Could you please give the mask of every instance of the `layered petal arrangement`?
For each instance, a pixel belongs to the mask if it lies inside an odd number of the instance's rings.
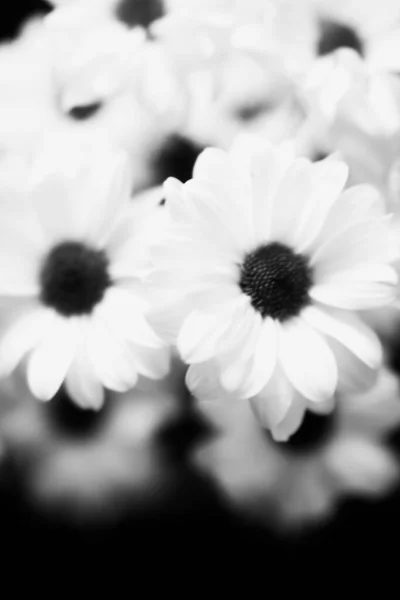
[[[151,307],[144,282],[149,266],[147,250],[151,239],[148,216],[142,206],[129,203],[131,179],[125,157],[99,148],[88,162],[79,164],[79,159],[51,169],[51,157],[40,156],[30,170],[27,180],[14,190],[18,198],[2,222],[1,296],[13,298],[18,307],[0,342],[0,371],[3,376],[9,375],[26,356],[29,389],[41,400],[50,400],[64,382],[71,397],[83,407],[101,408],[104,397],[103,387],[122,393],[134,386],[140,374],[157,379],[168,373],[168,350],[148,323],[147,315]],[[153,232],[157,228],[152,218]]]
[[[229,153],[216,149],[206,149],[196,162],[193,179],[184,184],[170,178],[164,186],[171,217],[168,245],[157,257],[159,285],[165,284],[165,325],[176,324],[176,343],[183,360],[190,364],[187,381],[193,393],[209,391],[204,384],[215,370],[223,391],[250,399],[262,423],[273,430],[289,416],[295,431],[306,406],[317,409],[332,398],[341,380],[340,357],[343,347],[370,369],[378,369],[383,355],[377,335],[365,326],[355,311],[387,304],[394,298],[397,275],[390,262],[396,258],[396,247],[391,239],[390,218],[385,214],[381,199],[375,190],[366,186],[344,189],[348,173],[345,163],[330,159],[314,164],[304,158],[294,158],[287,147],[273,148],[247,137],[238,139]]]
[[[144,505],[171,485],[177,471],[203,478],[232,505],[265,523],[306,524],[333,514],[339,500],[354,493],[378,498],[399,480],[398,458],[385,442],[400,427],[399,400],[400,254],[400,6],[396,0],[49,0],[46,14],[30,17],[0,45],[0,460],[26,466],[19,473],[33,497],[57,506],[70,503],[78,513],[111,514],[118,504]],[[207,429],[206,440],[197,431]]]

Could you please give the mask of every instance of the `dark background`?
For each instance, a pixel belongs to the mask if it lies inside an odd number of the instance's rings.
[[[353,500],[346,502],[335,519],[325,526],[294,535],[282,537],[228,510],[212,485],[188,467],[186,458],[191,445],[208,433],[206,425],[198,422],[189,412],[162,437],[176,476],[176,484],[155,510],[135,512],[112,523],[72,524],[32,508],[23,491],[11,463],[4,465],[1,477],[5,483],[0,499],[0,540],[2,551],[2,585],[10,578],[14,594],[22,584],[30,592],[38,584],[43,592],[47,588],[52,594],[67,593],[97,595],[99,591],[121,594],[117,588],[123,585],[123,593],[146,598],[154,594],[191,594],[242,593],[272,594],[327,593],[338,583],[342,594],[349,592],[347,578],[351,578],[357,592],[376,580],[381,587],[396,580],[398,557],[400,494],[396,494],[377,504]],[[15,37],[21,23],[28,15],[48,10],[48,5],[40,0],[3,0],[0,4],[0,39],[7,40]],[[141,17],[146,24],[160,11],[160,3],[149,0],[134,0],[135,7],[125,1],[119,12],[132,23]],[[174,149],[160,166],[162,177],[179,171],[186,156],[185,146]]]

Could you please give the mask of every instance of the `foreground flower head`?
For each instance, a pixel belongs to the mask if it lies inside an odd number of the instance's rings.
[[[197,465],[214,479],[229,501],[242,511],[248,512],[264,521],[290,527],[313,523],[330,516],[339,500],[346,496],[378,497],[388,492],[398,479],[399,473],[398,462],[385,444],[385,437],[400,424],[400,406],[398,400],[398,380],[392,373],[382,369],[376,385],[368,393],[354,394],[338,394],[336,410],[327,416],[308,413],[300,428],[288,443],[275,444],[266,430],[262,429],[246,403],[234,401],[230,407],[225,403],[202,404],[199,409],[218,430],[218,436],[197,449],[194,458]]]
[[[390,262],[396,254],[390,235],[390,218],[385,215],[380,198],[374,189],[363,185],[343,191],[348,171],[344,163],[329,158],[314,165],[305,158],[294,158],[286,147],[272,148],[253,138],[240,138],[228,153],[215,149],[206,149],[196,163],[193,179],[184,185],[171,178],[165,184],[165,193],[171,216],[169,239],[157,254],[159,297],[164,300],[159,320],[165,325],[165,333],[174,337],[183,360],[191,365],[186,379],[193,393],[202,395],[215,371],[222,390],[243,398],[250,398],[259,417],[266,427],[277,428],[286,418],[291,422],[286,437],[298,427],[306,406],[315,411],[330,401],[347,372],[348,356],[369,371],[376,369],[381,363],[381,346],[375,334],[365,326],[355,311],[383,305],[392,300],[397,279]],[[218,396],[218,389],[204,395]]]
[[[1,230],[1,265],[0,294],[3,299],[12,299],[13,316],[6,315],[7,329],[0,340],[0,372],[3,377],[9,374],[27,356],[27,381],[33,394],[44,401],[52,398],[64,381],[71,397],[81,406],[96,408],[101,406],[104,394],[103,387],[122,392],[134,386],[140,374],[155,379],[164,376],[168,369],[168,355],[161,340],[149,325],[146,318],[150,305],[143,280],[148,268],[147,249],[158,218],[153,209],[150,217],[142,204],[129,203],[131,182],[124,155],[114,154],[106,148],[93,149],[90,160],[84,149],[71,147],[63,156],[53,148],[53,156],[44,150],[28,174],[28,185],[16,180],[13,188],[2,186],[1,194],[4,204],[12,195],[13,204],[3,211]]]

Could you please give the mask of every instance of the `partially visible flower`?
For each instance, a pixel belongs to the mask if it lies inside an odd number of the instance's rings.
[[[385,445],[385,437],[400,424],[400,410],[398,380],[389,371],[383,370],[376,385],[367,393],[338,394],[335,411],[328,415],[307,414],[298,432],[286,443],[274,443],[266,430],[261,428],[248,405],[242,401],[234,401],[230,406],[223,402],[200,405],[200,409],[218,431],[214,440],[198,448],[194,456],[195,463],[215,480],[229,502],[242,512],[249,513],[272,525],[291,527],[309,524],[331,516],[341,499],[347,496],[378,497],[388,492],[399,479],[399,463]]]
[[[87,5],[67,4],[54,11],[46,18],[45,22],[53,56],[53,63],[62,106],[67,112],[75,107],[88,106],[106,101],[114,96],[123,92],[132,94],[157,116],[162,113],[163,118],[179,120],[184,113],[185,97],[175,73],[173,64],[167,61],[161,48],[154,42],[148,42],[144,27],[129,27],[107,12],[103,13],[97,5]]]
[[[292,0],[224,0],[208,1],[194,0],[190,2],[170,2],[170,9],[166,15],[153,24],[152,29],[155,36],[160,38],[184,69],[191,71],[206,65],[223,61],[236,51],[273,55],[289,69],[299,69],[299,65],[305,65],[314,53],[315,23],[313,5],[306,0],[300,2]],[[305,53],[307,59],[303,61]]]
[[[100,138],[117,148],[128,152],[135,172],[136,190],[148,179],[147,166],[153,152],[167,136],[174,132],[185,115],[186,97],[180,94],[180,85],[169,69],[164,69],[165,62],[160,46],[149,42],[139,64],[135,55],[126,57],[121,61],[131,61],[133,74],[128,81],[121,70],[117,73],[123,77],[117,77],[107,60],[107,51],[114,62],[119,60],[117,51],[119,35],[115,36],[116,46],[109,45],[103,50],[96,33],[96,26],[85,20],[77,28],[64,22],[64,32],[56,35],[58,47],[62,46],[63,52],[57,52],[48,29],[41,20],[35,20],[28,25],[16,41],[0,46],[0,152],[14,152],[34,158],[44,140],[51,135],[85,136],[95,145]],[[100,31],[115,32],[121,27],[114,19],[102,17]],[[99,97],[97,83],[104,77],[108,81]],[[71,41],[74,37],[73,30],[81,43],[74,46]],[[127,28],[122,39],[132,39]],[[84,51],[86,38],[89,45]]]
[[[351,20],[325,25],[328,29],[327,38],[322,38],[321,43],[324,49],[322,56],[315,61],[300,84],[308,116],[307,126],[310,133],[314,129],[327,138],[330,145],[339,151],[350,167],[350,176],[353,183],[366,182],[378,186],[389,201],[393,202],[392,179],[399,150],[400,114],[400,86],[397,74],[400,64],[396,65],[399,54],[396,49],[387,49],[388,43],[400,46],[400,25],[386,24],[376,40],[373,35],[373,22],[369,23],[367,31],[371,30],[370,36],[366,31],[359,39],[350,27]],[[374,27],[382,28],[378,19]],[[366,14],[373,3],[368,3]],[[399,8],[396,19],[400,19]],[[379,11],[385,13],[380,6]],[[364,4],[359,11],[364,10]],[[354,38],[351,44],[351,34]]]
[[[244,53],[233,53],[219,70],[217,88],[215,83],[213,70],[206,70],[191,77],[190,85],[190,108],[185,130],[190,137],[205,145],[213,145],[227,149],[239,133],[248,132],[257,134],[272,142],[278,142],[296,135],[305,118],[303,106],[294,83],[273,57],[262,57]]]
[[[74,107],[90,105],[96,102],[100,102],[132,85],[134,75],[143,59],[146,37],[144,31],[139,27],[131,29],[109,17],[94,19],[91,11],[86,16],[85,7],[68,5],[52,12],[45,20],[46,32],[50,38],[56,83],[59,88],[62,108],[67,112]]]
[[[175,482],[176,473],[157,438],[161,430],[178,417],[180,408],[179,388],[181,383],[176,372],[161,382],[154,382],[141,378],[135,389],[124,394],[109,393],[104,408],[98,412],[82,410],[75,406],[62,389],[50,404],[37,403],[18,378],[6,412],[2,410],[0,425],[0,437],[4,442],[5,454],[15,467],[20,488],[26,493],[28,502],[42,510],[55,510],[64,519],[84,518],[85,524],[90,520],[100,521],[118,518],[122,515],[137,510],[153,511],[158,508]]]
[[[285,421],[285,431],[277,435],[287,437],[298,427],[306,406],[313,410],[332,399],[343,373],[342,356],[346,351],[372,372],[381,364],[381,347],[377,338],[360,320],[355,311],[387,304],[393,300],[397,276],[390,263],[396,256],[395,246],[390,236],[390,220],[385,214],[379,194],[367,185],[343,191],[348,171],[344,163],[331,159],[314,164],[303,158],[294,159],[284,146],[274,149],[256,139],[239,138],[229,153],[215,149],[206,149],[197,160],[193,179],[184,185],[171,178],[165,184],[166,199],[171,215],[170,232],[156,254],[157,269],[154,278],[160,301],[159,322],[164,325],[164,334],[176,340],[182,359],[190,365],[187,379],[190,388],[196,396],[216,369],[220,385],[226,392],[250,399],[261,423],[275,431]]]
[[[317,0],[316,9],[321,23],[318,44],[319,55],[326,55],[340,48],[351,48],[362,57],[370,70],[376,72],[397,73],[400,69],[400,7],[397,0],[383,0],[379,2],[365,2],[365,0],[340,0],[333,2],[329,0]]]
[[[99,408],[104,401],[104,388],[122,392],[134,387],[140,374],[157,380],[168,372],[168,352],[161,340],[148,323],[147,316],[151,308],[145,281],[150,265],[148,251],[162,221],[158,215],[159,207],[146,211],[141,203],[130,203],[131,181],[125,155],[115,153],[107,147],[91,148],[91,155],[87,153],[87,146],[60,146],[64,139],[41,153],[28,171],[27,179],[14,181],[15,202],[4,209],[1,226],[1,260],[0,297],[5,300],[12,298],[13,316],[6,311],[3,316],[7,327],[0,340],[0,373],[6,377],[27,357],[27,382],[34,395],[43,400],[52,398],[64,381],[71,397],[81,406]],[[4,187],[0,194],[6,199],[10,189]]]

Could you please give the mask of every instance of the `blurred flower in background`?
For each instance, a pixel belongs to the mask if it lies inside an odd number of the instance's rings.
[[[230,405],[222,402],[199,404],[199,409],[218,430],[217,437],[197,449],[193,458],[200,467],[213,476],[227,498],[238,510],[267,522],[270,526],[299,527],[331,516],[339,501],[347,495],[371,496],[376,499],[394,486],[399,477],[399,466],[394,456],[385,444],[388,434],[400,425],[400,406],[398,396],[398,379],[387,370],[381,372],[375,387],[366,393],[338,394],[335,411],[327,415],[318,415],[308,411],[299,430],[285,443],[275,443],[267,430],[262,428],[246,402],[237,400]]]
[[[158,507],[170,488],[176,485],[176,471],[158,437],[168,424],[176,421],[181,412],[181,368],[177,365],[173,375],[161,384],[141,379],[134,391],[123,394],[108,393],[104,408],[99,412],[76,407],[63,388],[50,404],[38,403],[20,379],[14,378],[14,388],[10,391],[2,389],[2,403],[6,392],[9,399],[7,409],[3,405],[0,433],[4,446],[4,461],[11,465],[22,489],[32,503],[42,510],[47,509],[67,519],[89,521],[114,520],[133,510],[149,511]]]

